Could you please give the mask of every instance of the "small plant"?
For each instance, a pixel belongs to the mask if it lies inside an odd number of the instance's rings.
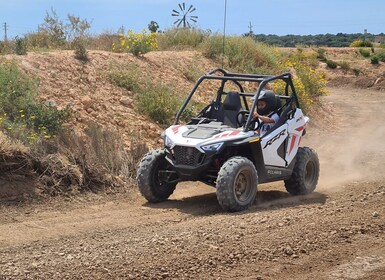
[[[339,64],[341,68],[342,69],[346,71],[350,70],[350,66],[348,62],[347,61],[343,61],[339,63]]]
[[[87,62],[89,59],[87,51],[84,43],[82,40],[78,39],[79,40],[75,40],[73,44],[74,52],[75,56],[74,54],[75,59],[77,59],[83,62]]]
[[[327,60],[326,63],[328,68],[332,69],[336,69],[338,65],[337,64],[335,61],[331,60]]]
[[[372,56],[370,60],[371,60],[371,64],[375,65],[379,64],[379,58],[376,56]]]
[[[16,35],[15,42],[15,53],[18,55],[26,55],[27,53],[27,42],[26,38],[21,38],[17,36]]]
[[[355,75],[355,76],[359,76],[362,71],[361,70],[357,68],[353,68],[352,70]]]
[[[129,91],[136,91],[138,88],[138,73],[139,73],[136,65],[132,64],[126,65],[119,65],[117,64],[112,66],[111,65],[108,75],[112,83]]]
[[[316,51],[317,56],[316,54],[316,56],[318,60],[322,62],[326,62],[327,61],[326,54],[326,50],[322,48],[317,48]]]
[[[153,33],[148,34],[144,28],[142,33],[135,33],[131,30],[129,30],[127,36],[120,34],[120,45],[113,45],[113,51],[121,52],[122,51],[131,53],[136,56],[139,56],[154,50],[158,49],[157,38],[157,34],[152,32]]]
[[[360,47],[359,52],[363,57],[368,58],[372,55],[371,54],[370,51],[366,49],[361,48]]]

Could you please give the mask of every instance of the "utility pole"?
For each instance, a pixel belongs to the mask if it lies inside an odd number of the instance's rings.
[[[4,31],[4,41],[7,42],[7,24],[5,21],[3,25]]]
[[[251,23],[251,20],[249,23],[249,27],[248,25],[249,29],[249,35],[250,37],[253,33],[252,28],[253,27]]]

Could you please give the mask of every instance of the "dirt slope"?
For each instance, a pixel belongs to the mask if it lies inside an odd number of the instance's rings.
[[[318,127],[311,126],[304,144],[317,149],[321,160],[321,180],[316,192],[308,196],[293,197],[284,191],[281,183],[261,185],[256,205],[246,212],[232,214],[224,213],[217,203],[214,189],[197,183],[184,184],[178,187],[170,201],[156,205],[148,204],[135,192],[111,197],[91,196],[79,197],[70,201],[57,200],[41,205],[0,208],[0,279],[347,279],[384,279],[385,271],[385,161],[384,126],[385,116],[382,112],[385,104],[385,92],[343,89],[331,89],[332,94],[325,98],[325,110],[334,112],[331,116],[323,118],[329,123]]]
[[[81,131],[88,122],[95,122],[109,128],[113,127],[119,130],[127,146],[129,146],[131,138],[140,135],[147,140],[149,146],[157,145],[162,129],[156,124],[149,121],[144,115],[135,111],[133,92],[128,92],[113,84],[108,76],[110,70],[118,67],[125,69],[133,67],[138,70],[138,79],[143,83],[149,82],[171,85],[182,93],[187,94],[194,84],[186,78],[187,74],[191,73],[195,70],[199,73],[206,73],[216,67],[212,61],[204,58],[201,54],[191,51],[169,52],[151,52],[141,59],[128,54],[119,54],[101,51],[88,51],[89,62],[83,63],[75,59],[72,51],[56,51],[45,53],[30,53],[26,56],[7,56],[7,58],[17,60],[22,69],[31,75],[39,78],[39,94],[42,99],[60,108],[70,105],[73,111],[73,118],[69,125]]]

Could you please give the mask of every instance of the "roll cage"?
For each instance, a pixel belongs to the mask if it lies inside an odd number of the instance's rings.
[[[243,102],[244,108],[250,112],[254,112],[256,107],[259,95],[266,85],[271,82],[277,80],[282,80],[285,84],[285,96],[280,95],[280,98],[287,100],[283,107],[288,104],[294,102],[297,108],[300,108],[298,99],[292,79],[292,75],[289,73],[285,73],[278,75],[268,75],[246,74],[228,72],[221,68],[217,68],[200,77],[177,113],[174,123],[175,125],[179,124],[180,117],[201,83],[206,80],[217,80],[221,81],[220,85],[217,91],[217,95],[214,102],[220,103],[222,96],[227,94],[224,89],[226,82],[231,81],[239,88],[239,95]],[[256,92],[249,93],[245,92],[241,82],[253,82],[259,84]],[[250,130],[250,125],[253,119],[253,114],[248,114],[247,120],[243,126],[243,131],[246,132]],[[255,97],[253,101],[250,109],[247,101],[247,97]]]

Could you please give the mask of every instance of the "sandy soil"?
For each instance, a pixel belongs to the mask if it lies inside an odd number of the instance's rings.
[[[313,122],[303,143],[317,150],[321,161],[321,177],[316,192],[308,196],[294,197],[285,192],[282,183],[260,185],[256,204],[248,211],[232,214],[223,212],[217,202],[214,189],[198,183],[186,183],[179,185],[169,201],[158,204],[148,204],[135,190],[131,193],[108,196],[90,194],[66,200],[58,199],[41,204],[14,206],[0,206],[0,279],[379,279],[385,279],[385,141],[385,116],[382,112],[385,104],[385,92],[351,89],[331,89],[332,94],[324,99],[325,112],[322,121],[328,123]]]

